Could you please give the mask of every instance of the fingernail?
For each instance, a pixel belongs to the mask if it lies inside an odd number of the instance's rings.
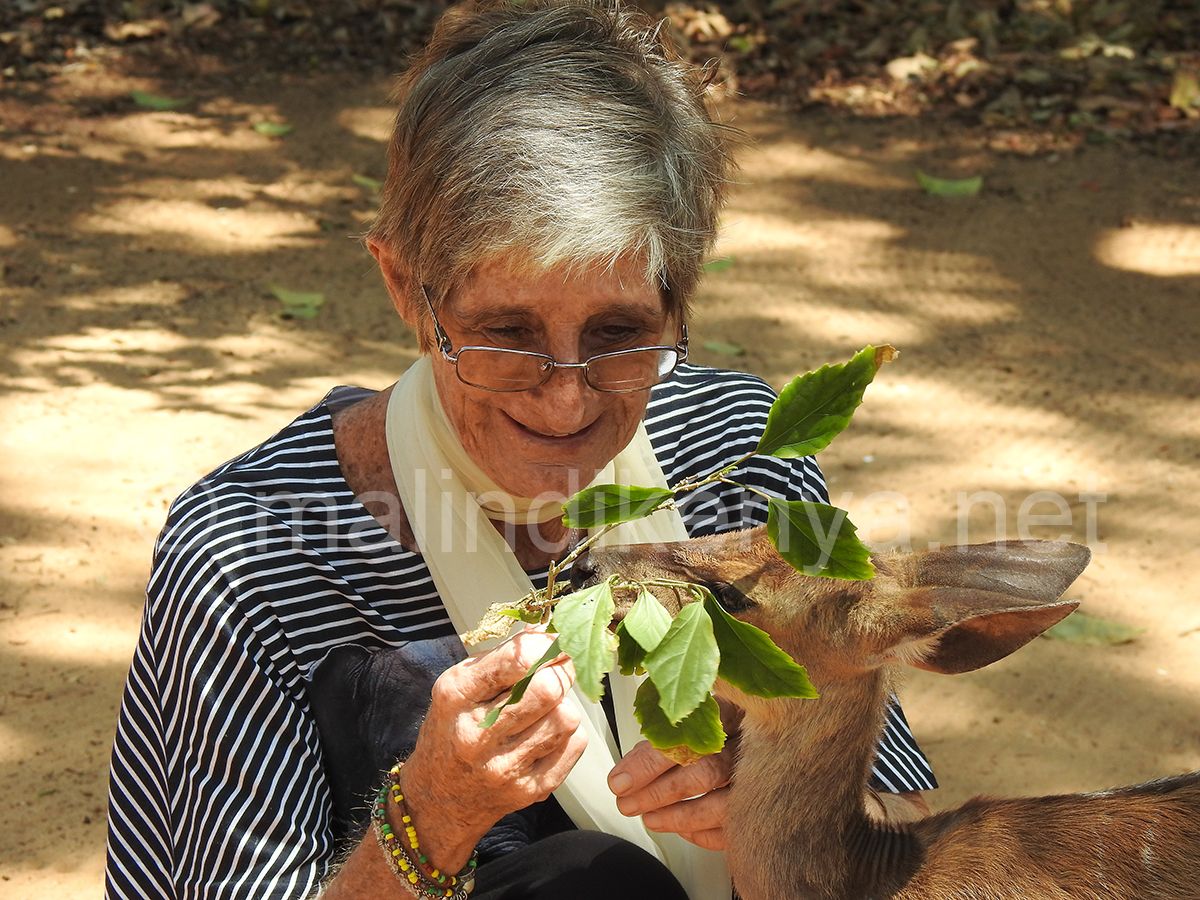
[[[626,773],[618,773],[610,778],[609,785],[614,794],[620,795],[629,789],[633,783],[632,777]]]

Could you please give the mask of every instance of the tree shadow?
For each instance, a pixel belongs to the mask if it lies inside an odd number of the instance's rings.
[[[1099,470],[1114,495],[1100,535],[1127,556],[1146,539],[1171,548],[1193,548],[1200,537],[1200,494],[1181,479],[1200,457],[1195,441],[1200,274],[1152,274],[1111,249],[1120,236],[1146,227],[1195,228],[1200,209],[1196,164],[1140,158],[1125,148],[1104,148],[1055,162],[984,157],[936,123],[847,123],[820,114],[787,120],[775,114],[746,123],[756,138],[729,215],[737,241],[732,268],[710,275],[697,302],[696,355],[700,361],[741,366],[774,382],[846,355],[869,340],[895,339],[905,356],[881,375],[854,427],[821,459],[837,486],[899,490],[930,470],[946,473],[937,497],[912,497],[912,505],[942,503],[927,540],[952,541],[952,492],[991,486],[1014,508],[1033,485],[1069,496],[1087,487],[1064,472]],[[352,176],[382,174],[384,146],[377,129],[385,86],[320,77],[229,87],[229,80],[197,81],[192,112],[138,113],[108,94],[71,98],[48,86],[32,118],[0,143],[0,258],[4,275],[0,314],[0,404],[96,385],[137,392],[157,411],[207,412],[232,420],[265,412],[297,414],[287,390],[351,373],[398,373],[415,357],[415,344],[396,319],[367,254],[355,243],[376,201]],[[1046,645],[946,689],[972,694],[981,717],[915,730],[935,748],[953,740],[979,756],[1060,735],[1063,747],[1085,734],[1105,766],[1119,756],[1123,741],[1200,720],[1200,705],[1192,690],[1111,664],[1132,651],[1092,652]],[[94,700],[78,722],[62,711],[2,720],[32,746],[83,731],[108,735],[125,665],[99,658],[78,664],[94,678]],[[941,170],[986,168],[984,202],[951,203],[914,192],[911,171],[917,164]],[[1040,781],[1096,787],[1144,776],[1101,767],[1092,772],[1066,755],[1043,760]],[[36,518],[5,502],[4,531],[20,545],[61,541],[63,521]],[[0,646],[0,670],[27,662],[22,684],[54,685],[64,667],[33,649]],[[326,303],[315,320],[282,321],[270,285],[326,293]],[[117,588],[88,590],[101,614],[137,608],[142,573],[131,573]],[[1024,476],[1014,457],[1038,462],[1079,446],[1081,459]],[[253,134],[254,115],[292,122],[296,131],[279,141]],[[0,574],[0,596],[42,590],[15,569]],[[736,359],[703,350],[705,336],[731,337],[747,349]],[[1182,752],[1172,742],[1146,777],[1172,771]],[[61,798],[49,795],[30,816],[47,822]],[[966,430],[975,435],[968,451],[938,438]],[[246,398],[236,406],[216,395],[244,385]],[[1052,699],[1029,683],[1062,685]],[[133,540],[113,528],[107,540]],[[1029,734],[1004,728],[1017,720]]]
[[[0,316],[0,331],[8,351],[0,359],[0,391],[26,391],[98,382],[161,393],[165,405],[213,409],[202,399],[206,387],[240,381],[275,387],[345,365],[344,361],[362,355],[395,374],[411,361],[414,343],[396,319],[368,255],[356,242],[374,212],[374,192],[353,180],[356,173],[382,173],[380,140],[367,137],[345,111],[362,110],[363,89],[342,86],[337,100],[313,106],[308,85],[240,97],[238,114],[118,112],[86,122],[71,119],[72,103],[57,104],[64,135],[52,140],[44,124],[25,147],[0,158],[0,173],[14,201],[0,204],[0,252],[7,295]],[[325,293],[326,303],[315,320],[283,321],[274,287]],[[297,121],[295,133],[282,141],[253,132],[250,116]],[[269,357],[255,356],[235,340],[265,337],[270,340]]]
[[[894,341],[902,358],[881,372],[853,426],[821,457],[833,491],[896,491],[930,527],[913,542],[954,543],[959,536],[953,495],[988,489],[1007,510],[997,534],[984,509],[968,518],[970,540],[1014,537],[1017,507],[1036,490],[1058,495],[1073,503],[1065,525],[1032,529],[1034,536],[1090,539],[1080,499],[1095,475],[1104,494],[1097,539],[1108,544],[1108,567],[1085,583],[1100,608],[1144,624],[1157,614],[1138,599],[1200,591],[1185,561],[1200,538],[1200,505],[1192,488],[1199,450],[1194,413],[1200,388],[1200,311],[1190,299],[1200,295],[1200,163],[1172,164],[1110,146],[1056,161],[990,157],[938,127],[905,123],[865,126],[817,114],[791,118],[775,113],[743,124],[756,140],[728,217],[735,225],[723,248],[734,264],[708,279],[694,332],[698,349],[710,333],[747,348],[738,365],[780,384],[793,374],[844,358],[867,342]],[[971,697],[968,717],[915,731],[955,765],[945,778],[958,801],[983,788],[1001,794],[1104,787],[1200,766],[1190,722],[1200,721],[1200,694],[1192,681],[1166,678],[1147,665],[1154,652],[1181,653],[1180,637],[1162,624],[1132,648],[1099,649],[1041,643],[999,666],[945,686],[919,675],[916,708],[929,712],[954,691]],[[912,177],[917,167],[947,174],[985,173],[986,199],[954,201],[921,194]],[[1016,784],[986,771],[1000,755],[1029,759],[1028,777]],[[1177,243],[1145,254],[1118,252],[1124,237],[1141,233],[1150,245],[1160,233]],[[1160,737],[1133,765],[1125,752],[1149,732]],[[1137,596],[1124,596],[1133,566],[1148,570]],[[927,484],[935,471],[936,489],[915,494],[906,485]]]

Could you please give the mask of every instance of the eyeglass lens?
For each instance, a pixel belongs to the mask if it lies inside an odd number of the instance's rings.
[[[553,366],[550,360],[540,355],[481,348],[464,348],[458,352],[457,369],[459,378],[470,385],[496,391],[520,391],[537,387],[549,379]],[[646,348],[620,353],[595,357],[588,361],[585,380],[596,390],[614,392],[642,390],[653,386],[677,366],[679,354],[673,349]]]

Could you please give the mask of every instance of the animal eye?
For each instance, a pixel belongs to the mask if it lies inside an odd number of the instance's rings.
[[[730,613],[734,613],[747,610],[755,605],[753,601],[739,589],[727,582],[707,582],[705,586],[712,592],[724,610]]]

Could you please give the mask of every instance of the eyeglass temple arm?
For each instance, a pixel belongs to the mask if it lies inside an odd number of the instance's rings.
[[[428,308],[435,331],[435,335],[438,342],[439,349],[445,356],[449,357],[452,346],[451,342],[441,326],[429,296],[427,287],[423,282],[419,285],[421,294]]]

